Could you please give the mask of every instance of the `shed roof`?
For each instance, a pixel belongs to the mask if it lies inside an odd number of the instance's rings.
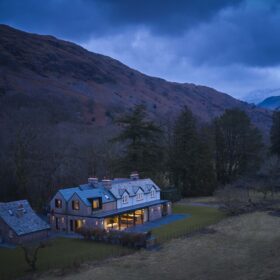
[[[0,203],[0,217],[18,236],[36,232],[49,229],[51,227],[47,223],[40,218],[33,210],[27,200],[18,200],[20,201],[15,201],[4,203]]]

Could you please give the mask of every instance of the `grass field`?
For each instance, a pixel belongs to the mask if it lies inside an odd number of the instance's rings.
[[[96,243],[78,239],[62,238],[58,238],[51,241],[49,246],[39,251],[38,258],[38,270],[42,271],[50,269],[71,267],[77,265],[82,262],[103,260],[109,257],[115,257],[134,252],[133,250],[118,246],[106,244]],[[9,279],[13,279],[17,277],[25,275],[28,268],[27,264],[25,262],[23,252],[21,248],[10,249],[4,248],[0,248],[0,280]]]
[[[280,217],[271,216],[265,212],[259,212],[228,218],[223,220],[217,224],[209,227],[213,229],[212,234],[198,233],[187,238],[174,239],[169,242],[164,243],[161,250],[157,251],[141,251],[129,256],[110,260],[96,265],[89,264],[80,268],[79,272],[68,274],[62,277],[58,277],[53,274],[49,274],[41,277],[40,279],[49,280],[87,280],[93,279],[106,280],[121,280],[125,279],[134,280],[142,279],[149,280],[161,279],[166,280],[172,279],[177,280],[183,280],[187,279],[196,280],[222,280],[226,279],[235,280],[276,280],[280,279]]]
[[[105,244],[90,242],[83,240],[64,238],[59,238],[51,241],[49,246],[39,251],[38,260],[38,271],[40,272],[51,269],[73,267],[77,264],[89,261],[96,261],[103,260],[110,257],[115,257],[133,252],[133,250],[128,249],[118,246],[114,246]],[[180,204],[174,204],[173,209],[173,213],[184,213],[191,214],[191,217],[174,222],[171,224],[162,226],[154,230],[153,231],[160,243],[175,237],[184,235],[192,231],[221,220],[224,216],[221,212],[214,208],[205,207],[189,206],[185,205],[184,202]],[[0,261],[1,265],[0,270],[0,279],[7,279],[25,275],[28,268],[26,262],[25,264],[23,253],[21,248],[11,249],[0,248]]]
[[[225,214],[215,208],[207,207],[189,206],[183,203],[178,204],[174,204],[172,208],[173,213],[182,213],[191,214],[191,217],[174,222],[171,224],[165,225],[155,229],[152,232],[157,238],[160,243],[170,239],[183,236],[193,231],[200,229],[204,227],[218,222],[225,217]]]

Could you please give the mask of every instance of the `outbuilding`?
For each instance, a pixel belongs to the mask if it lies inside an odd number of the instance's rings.
[[[32,208],[27,200],[20,200],[4,203],[0,203],[0,242],[4,243],[21,244],[27,242],[34,241],[46,238],[49,234],[50,226],[36,214]]]

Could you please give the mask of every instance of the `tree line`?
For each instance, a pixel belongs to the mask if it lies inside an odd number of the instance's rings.
[[[1,150],[0,157],[0,166],[1,200],[10,200],[24,198],[28,199],[39,208],[44,207],[57,189],[62,187],[73,186],[85,181],[88,176],[109,177],[126,177],[132,171],[138,171],[141,177],[150,177],[163,188],[174,188],[182,197],[191,196],[211,195],[217,187],[233,182],[242,177],[252,177],[263,169],[262,164],[266,158],[273,154],[280,158],[280,112],[275,112],[273,116],[273,124],[271,130],[271,143],[269,149],[264,145],[260,131],[254,126],[244,111],[235,108],[226,110],[223,114],[207,124],[199,122],[190,110],[186,107],[182,109],[176,120],[168,122],[164,121],[156,122],[150,118],[148,113],[143,105],[136,105],[132,110],[121,115],[115,120],[116,131],[105,131],[101,134],[83,127],[73,126],[72,130],[61,127],[57,130],[52,128],[34,124],[33,120],[18,123],[10,132],[9,137],[0,137]]]

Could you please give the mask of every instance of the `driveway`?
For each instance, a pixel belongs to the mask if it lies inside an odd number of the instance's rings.
[[[172,214],[154,221],[146,222],[145,224],[139,225],[125,229],[125,231],[130,232],[146,232],[158,227],[169,224],[176,221],[187,218],[191,217],[191,214]]]

